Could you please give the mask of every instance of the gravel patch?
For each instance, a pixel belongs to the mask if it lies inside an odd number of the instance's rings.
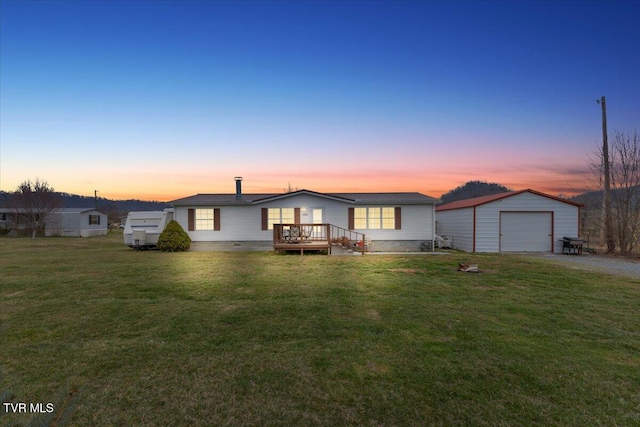
[[[614,275],[636,278],[640,278],[640,261],[631,260],[604,256],[594,255],[586,253],[579,255],[567,255],[557,254],[542,253],[538,254],[527,254],[550,260],[555,263],[562,264],[574,269],[602,272]]]

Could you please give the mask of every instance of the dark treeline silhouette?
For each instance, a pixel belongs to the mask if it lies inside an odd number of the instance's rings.
[[[485,181],[474,180],[457,187],[441,196],[442,203],[448,203],[460,200],[496,194],[507,192],[512,190],[502,185],[495,183],[489,183]]]

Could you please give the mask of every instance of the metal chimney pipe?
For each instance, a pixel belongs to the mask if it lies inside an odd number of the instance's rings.
[[[242,177],[234,177],[236,184],[236,200],[240,200],[242,197],[242,185],[241,183],[243,179]]]

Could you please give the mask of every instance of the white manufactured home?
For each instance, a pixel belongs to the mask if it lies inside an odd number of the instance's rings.
[[[47,215],[46,223],[44,225],[44,232],[46,236],[90,237],[95,236],[106,235],[108,231],[108,214],[93,208],[60,208],[52,211]],[[15,230],[23,229],[25,222],[24,217],[27,212],[23,209],[9,209],[5,208],[0,210],[0,228]]]
[[[62,208],[55,211],[51,216],[50,221],[46,227],[46,235],[82,237],[91,237],[95,236],[106,235],[108,231],[108,215],[105,213],[93,208]]]
[[[448,237],[452,241],[454,248],[470,252],[514,252],[529,251],[563,253],[563,237],[580,237],[580,212],[581,204],[532,190],[526,189],[448,203],[437,207],[436,214],[437,234]]]
[[[200,194],[172,201],[175,219],[188,233],[192,241],[192,248],[198,250],[305,250],[310,249],[331,250],[331,244],[344,239],[363,249],[379,251],[419,251],[426,241],[429,247],[433,247],[436,199],[419,193],[322,193],[304,190],[281,194],[242,194],[240,180],[236,180],[236,194]]]

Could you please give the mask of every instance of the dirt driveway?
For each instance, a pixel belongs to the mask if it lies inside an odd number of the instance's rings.
[[[582,270],[597,271],[617,275],[635,278],[640,278],[640,261],[629,260],[605,256],[594,255],[586,253],[581,255],[570,255],[556,254],[540,253],[538,254],[528,254],[528,256],[533,256],[547,259],[558,264],[566,265],[570,268]]]

